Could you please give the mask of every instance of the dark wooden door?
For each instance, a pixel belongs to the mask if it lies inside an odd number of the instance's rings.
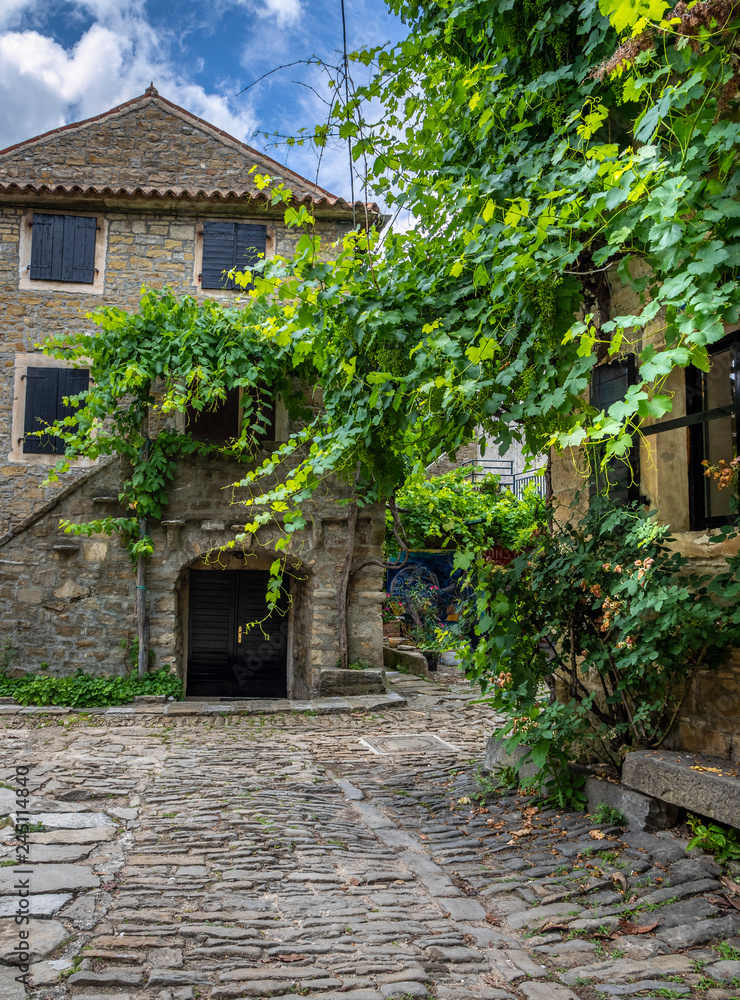
[[[268,571],[230,570],[193,570],[190,575],[190,620],[187,695],[204,697],[287,697],[286,671],[288,618],[286,606],[270,613],[265,597],[268,580]]]

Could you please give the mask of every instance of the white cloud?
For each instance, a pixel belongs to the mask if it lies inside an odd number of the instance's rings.
[[[36,6],[37,0],[3,0],[0,4],[0,30],[16,26],[23,14]]]
[[[169,52],[169,39],[154,30],[144,17],[142,0],[83,0],[78,5],[97,19],[72,46],[66,48],[54,39],[35,30],[0,32],[0,149],[68,122],[93,116],[142,93],[152,80],[161,95],[243,140],[248,140],[257,124],[251,102],[242,98],[236,111],[231,108],[227,97],[207,92],[202,86],[183,79]],[[23,0],[9,0],[19,6]]]
[[[286,27],[295,25],[300,21],[304,11],[301,0],[263,0],[257,4],[250,4],[250,6],[259,16],[267,18],[275,18],[278,27]]]

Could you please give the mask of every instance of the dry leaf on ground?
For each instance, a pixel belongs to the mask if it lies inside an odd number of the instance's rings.
[[[661,921],[658,920],[648,925],[637,925],[627,919],[623,919],[618,922],[621,929],[620,933],[629,935],[636,934],[647,934],[653,931]]]

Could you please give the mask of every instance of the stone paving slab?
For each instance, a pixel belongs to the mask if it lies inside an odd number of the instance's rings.
[[[0,997],[57,1000],[234,1000],[304,996],[335,1000],[597,1000],[612,996],[671,996],[724,1000],[737,996],[740,917],[710,901],[723,889],[713,860],[685,854],[685,844],[670,835],[634,839],[618,828],[597,827],[589,816],[537,809],[520,794],[484,797],[474,775],[488,736],[499,721],[450,675],[432,683],[415,678],[391,678],[407,711],[336,709],[319,715],[267,706],[261,715],[216,711],[165,716],[144,708],[115,714],[15,714],[0,719],[0,782],[12,785],[14,761],[29,767],[29,782],[49,817],[75,814],[74,827],[31,833],[31,845],[48,848],[30,857],[36,885],[70,878],[67,867],[96,882],[27,897],[46,910],[35,918],[32,985],[19,993],[0,952]],[[377,756],[368,746],[401,746],[407,736],[429,737],[400,755]],[[13,856],[13,829],[0,829],[0,859]],[[87,853],[75,864],[61,861],[55,850]],[[7,892],[0,900],[11,919],[19,898]],[[14,920],[0,921],[0,945],[13,931]]]

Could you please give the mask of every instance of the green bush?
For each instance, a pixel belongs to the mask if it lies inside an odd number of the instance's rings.
[[[585,517],[556,525],[536,538],[536,546],[503,569],[489,561],[484,544],[455,556],[476,592],[480,641],[474,653],[468,648],[465,660],[469,677],[481,682],[491,703],[509,719],[500,734],[510,751],[520,743],[529,747],[528,759],[541,769],[542,781],[567,773],[564,765],[573,760],[604,761],[618,772],[627,749],[658,747],[670,729],[695,672],[723,663],[728,648],[740,646],[740,560],[736,556],[716,578],[689,573],[688,560],[670,549],[670,531],[641,510],[616,508],[605,498],[594,498]],[[557,688],[558,698],[543,699],[544,684]]]
[[[0,677],[0,696],[12,697],[22,705],[50,706],[54,705],[79,708],[119,705],[129,702],[137,695],[163,695],[180,700],[184,698],[182,682],[164,667],[140,677],[131,674],[125,677],[95,676],[79,670],[72,676],[58,677],[30,673],[18,678]]]
[[[419,475],[410,477],[397,495],[400,518],[411,549],[426,548],[427,539],[434,538],[454,546],[464,544],[475,538],[486,538],[489,544],[498,544],[510,549],[519,550],[529,545],[532,537],[544,522],[546,505],[533,489],[527,490],[521,500],[509,491],[500,489],[494,477],[487,477],[476,486],[468,480],[469,470],[457,469],[445,474],[429,478]],[[389,512],[386,516],[386,548],[389,557],[398,553],[398,543],[393,532],[393,518]]]
[[[687,817],[687,821],[694,835],[687,846],[687,852],[697,848],[714,856],[717,861],[721,863],[731,860],[735,861],[740,860],[740,833],[735,829],[726,827],[716,823],[705,824],[699,817],[689,813]]]

